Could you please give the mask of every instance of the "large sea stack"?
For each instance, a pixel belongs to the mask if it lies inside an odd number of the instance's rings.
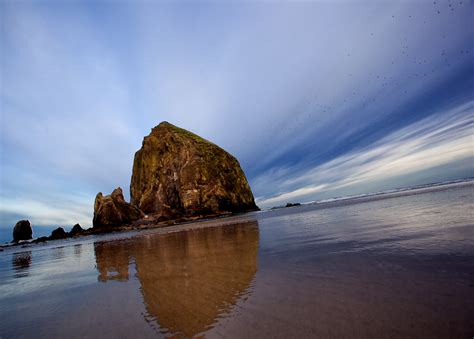
[[[132,177],[130,186],[131,204],[147,214],[158,214],[165,219],[184,217],[205,216],[257,210],[250,187],[237,159],[218,146],[186,130],[177,127],[167,122],[163,122],[154,127],[149,135],[144,138],[141,149],[136,152],[134,160]]]

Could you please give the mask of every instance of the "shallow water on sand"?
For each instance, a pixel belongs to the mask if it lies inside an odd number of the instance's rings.
[[[352,204],[347,202],[321,206],[302,206],[267,212],[253,213],[239,217],[146,231],[62,241],[22,248],[9,248],[0,253],[0,337],[138,337],[175,336],[238,337],[345,337],[357,338],[412,337],[425,338],[472,337],[474,333],[474,266],[473,185],[453,185],[437,191]]]

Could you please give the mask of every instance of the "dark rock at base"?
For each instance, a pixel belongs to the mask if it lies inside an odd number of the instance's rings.
[[[285,207],[288,207],[299,206],[302,204],[300,203],[287,203]]]
[[[67,237],[67,233],[65,231],[62,227],[58,227],[58,228],[52,231],[50,238],[51,240],[58,239],[62,239]]]
[[[33,242],[36,243],[40,243],[45,242],[49,240],[50,240],[50,238],[45,236],[41,236],[43,237],[40,237],[34,240]]]
[[[79,235],[85,232],[85,231],[79,224],[75,224],[69,233],[69,236],[74,236]]]
[[[13,232],[13,242],[17,242],[21,240],[28,240],[32,239],[32,230],[30,222],[27,220],[19,220],[14,227]]]
[[[132,204],[147,214],[159,214],[162,220],[196,216],[203,217],[258,210],[250,187],[237,159],[221,148],[197,135],[166,122],[163,122],[153,128],[150,134],[144,138],[141,149],[137,151],[135,155],[130,190]]]
[[[106,228],[119,226],[129,224],[139,219],[145,215],[139,209],[124,200],[122,189],[119,187],[113,191],[111,195],[103,196],[101,192],[98,193],[95,200],[94,209],[93,227],[96,229],[99,228]]]

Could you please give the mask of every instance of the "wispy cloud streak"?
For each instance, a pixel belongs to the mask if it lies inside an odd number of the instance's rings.
[[[296,178],[290,177],[291,168],[285,168],[285,176],[291,178],[283,181],[281,177],[273,177],[271,173],[256,179],[256,185],[263,187],[278,187],[281,193],[269,198],[260,197],[258,201],[263,206],[269,206],[286,202],[293,199],[300,199],[311,200],[317,197],[317,193],[380,181],[407,174],[421,171],[460,160],[464,160],[472,165],[474,161],[474,131],[473,127],[474,119],[474,100],[446,112],[440,112],[397,131],[383,138],[369,147],[349,153],[309,170]]]

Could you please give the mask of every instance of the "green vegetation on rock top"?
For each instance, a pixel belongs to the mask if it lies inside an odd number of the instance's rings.
[[[220,147],[209,141],[189,131],[182,128],[176,126],[166,121],[164,121],[152,129],[152,132],[161,128],[165,128],[173,132],[177,135],[183,136],[184,137],[189,138],[199,143],[202,143],[211,144],[216,147]]]

